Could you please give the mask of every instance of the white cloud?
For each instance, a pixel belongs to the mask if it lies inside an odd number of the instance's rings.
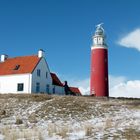
[[[110,75],[109,78],[109,93],[111,97],[127,97],[140,98],[140,80],[127,80],[127,78],[123,76],[114,76]]]
[[[132,81],[122,82],[116,85],[110,89],[110,96],[113,97],[127,97],[140,98],[140,80],[136,80]]]
[[[112,97],[127,97],[140,98],[140,80],[127,80],[127,78],[123,76],[114,76],[110,75],[109,78],[109,95]]]
[[[140,80],[127,80],[127,78],[123,76],[114,76],[110,75],[109,78],[109,91],[110,97],[127,97],[140,98]],[[83,95],[88,95],[90,94],[89,90],[90,92],[90,80],[88,77],[87,79],[79,80],[73,79],[75,80],[69,80],[70,85],[73,86],[79,87],[79,88]]]
[[[136,29],[124,36],[118,41],[118,44],[125,47],[130,48],[134,48],[138,50],[139,52],[140,50],[140,28]]]

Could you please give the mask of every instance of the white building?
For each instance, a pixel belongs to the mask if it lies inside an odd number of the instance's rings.
[[[10,58],[9,59],[7,55],[1,55],[0,68],[0,93],[40,93],[57,94],[62,95],[66,94],[66,86],[62,84],[62,83],[59,79],[55,73],[51,73],[49,69],[48,65],[46,61],[44,51],[39,49],[38,54],[39,55],[25,56]],[[80,93],[81,95],[80,90],[79,93],[75,93],[76,95]],[[77,87],[77,92],[79,89]]]

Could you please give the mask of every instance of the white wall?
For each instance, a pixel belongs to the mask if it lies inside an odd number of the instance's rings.
[[[31,93],[31,87],[30,89],[31,85],[31,74],[14,74],[16,75],[12,75],[0,76],[0,93]],[[22,91],[17,91],[17,84],[19,83],[23,83],[24,85],[24,90]]]
[[[44,58],[42,58],[39,63],[35,69],[32,74],[32,91],[31,89],[32,93],[36,93],[36,83],[40,83],[40,92],[46,92],[46,86],[47,84],[50,85],[50,93],[52,93],[52,79],[51,77],[49,68]],[[41,70],[41,74],[39,78],[39,76],[37,76],[37,69],[40,69]],[[46,76],[46,71],[48,74],[47,79]]]

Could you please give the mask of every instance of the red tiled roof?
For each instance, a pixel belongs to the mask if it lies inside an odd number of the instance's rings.
[[[26,56],[11,58],[6,59],[5,62],[0,62],[0,75],[6,75],[17,74],[32,73],[34,69],[40,60],[37,55],[32,55],[34,56]],[[20,67],[16,70],[14,70],[16,66],[18,66]]]
[[[76,93],[81,95],[81,94],[80,90],[76,87],[69,87],[71,91],[71,92]]]
[[[55,73],[50,73],[53,81],[53,85],[62,86],[63,86],[63,85]]]

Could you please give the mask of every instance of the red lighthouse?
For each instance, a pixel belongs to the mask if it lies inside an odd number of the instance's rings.
[[[93,46],[91,48],[91,69],[90,86],[90,94],[96,96],[104,96],[108,97],[109,96],[108,81],[108,48],[105,42],[105,34],[104,30],[102,26],[102,24],[100,24],[96,26],[95,36],[94,34],[93,39]]]

